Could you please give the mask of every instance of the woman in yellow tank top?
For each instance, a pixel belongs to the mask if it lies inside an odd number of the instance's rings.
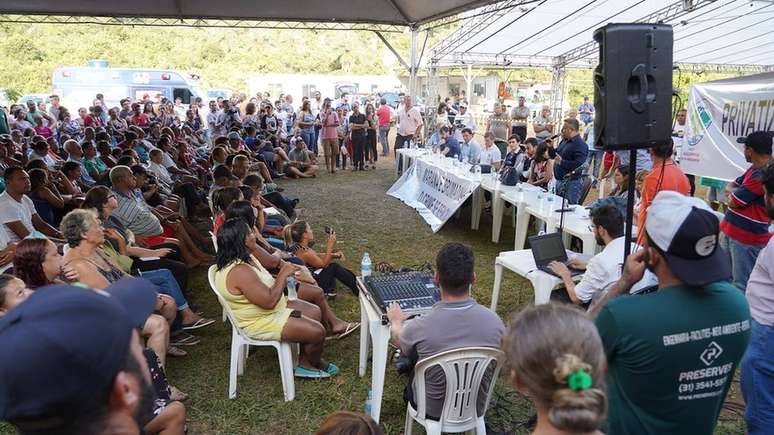
[[[215,286],[222,299],[227,303],[239,327],[246,331],[251,337],[261,340],[278,340],[301,343],[298,367],[294,370],[296,377],[326,378],[338,373],[338,367],[321,359],[323,347],[327,329],[321,324],[321,313],[318,307],[302,300],[289,301],[283,292],[285,288],[287,279],[297,271],[299,267],[288,263],[284,264],[275,278],[249,254],[256,249],[256,242],[252,231],[243,219],[228,219],[218,231],[217,240],[219,249],[217,255],[217,270],[215,276]]]

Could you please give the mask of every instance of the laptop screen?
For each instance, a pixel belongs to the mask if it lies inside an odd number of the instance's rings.
[[[566,260],[567,256],[566,251],[559,233],[544,234],[546,235],[532,237],[529,239],[530,245],[536,265],[540,266],[546,264],[550,261],[557,260]]]

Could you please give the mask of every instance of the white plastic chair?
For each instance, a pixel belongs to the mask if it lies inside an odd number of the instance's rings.
[[[283,387],[285,401],[293,401],[295,396],[294,370],[298,353],[298,344],[289,342],[256,340],[248,337],[244,331],[239,329],[227,302],[221,296],[215,287],[215,272],[217,266],[213,265],[208,269],[208,277],[211,290],[215,293],[227,316],[232,326],[232,335],[230,357],[229,386],[229,399],[236,398],[237,376],[244,374],[249,346],[272,346],[277,350]]]
[[[443,432],[456,433],[471,431],[479,435],[486,435],[484,415],[477,416],[477,401],[481,387],[487,389],[484,411],[488,408],[495,382],[499,373],[504,355],[499,349],[484,347],[469,347],[446,351],[420,361],[415,365],[413,383],[414,399],[417,405],[415,410],[409,402],[407,409],[404,435],[411,435],[414,420],[423,426],[428,435],[439,435]],[[438,366],[444,371],[446,379],[446,389],[444,402],[439,422],[426,418],[426,400],[425,373],[429,368]],[[490,385],[482,385],[484,374],[492,362],[494,363]]]
[[[211,237],[213,245],[213,247],[216,253],[217,253],[218,249],[217,240],[216,234],[211,231],[209,231],[209,233]]]
[[[217,255],[218,248],[216,235],[211,231],[209,231],[212,241],[215,252]],[[223,305],[222,310],[222,322],[226,322],[228,318],[225,305]]]

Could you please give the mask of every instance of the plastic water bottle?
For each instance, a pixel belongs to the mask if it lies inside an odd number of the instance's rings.
[[[370,276],[371,274],[371,260],[369,255],[366,251],[362,257],[361,266],[361,276],[363,277]]]
[[[287,285],[288,295],[287,295],[289,299],[297,299],[297,281],[295,277],[291,276],[287,278]]]
[[[368,390],[367,398],[364,405],[364,412],[365,414],[370,416],[372,409],[373,397],[373,393],[371,389]]]

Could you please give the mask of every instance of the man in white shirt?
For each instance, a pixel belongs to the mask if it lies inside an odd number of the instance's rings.
[[[28,156],[28,161],[41,160],[45,163],[46,167],[50,170],[54,170],[57,163],[49,154],[49,146],[47,142],[43,140],[41,140],[32,144],[32,153]]]
[[[455,136],[458,140],[463,140],[462,135],[462,131],[466,128],[470,129],[474,133],[474,135],[477,127],[475,120],[468,110],[467,104],[461,103],[459,106],[459,113],[455,116],[454,120]]]
[[[50,237],[61,238],[60,232],[48,224],[37,214],[32,201],[26,194],[30,191],[31,185],[29,176],[21,167],[11,167],[5,170],[4,177],[7,189],[0,196],[0,222],[10,242],[18,242],[37,230]]]
[[[536,137],[539,141],[543,141],[549,137],[554,133],[554,126],[553,121],[551,117],[550,110],[549,106],[544,105],[541,111],[533,120],[533,127]]]
[[[155,175],[158,180],[169,186],[174,186],[174,181],[166,167],[163,164],[163,158],[164,152],[158,149],[155,149],[150,152],[150,157],[148,165],[148,170]]]
[[[572,303],[582,305],[588,305],[594,296],[606,290],[620,278],[624,257],[625,240],[624,231],[624,220],[622,214],[614,205],[604,205],[591,210],[591,226],[598,244],[605,246],[604,250],[591,258],[587,263],[579,259],[573,259],[567,264],[576,269],[586,270],[580,282],[575,284],[566,264],[555,261],[549,264],[549,268],[555,273],[561,277],[565,285],[566,293]],[[644,277],[629,291],[635,293],[657,285],[656,276],[646,270]],[[567,299],[563,293],[555,292],[551,297],[561,299]],[[634,252],[641,247],[632,243],[630,251]]]
[[[499,148],[495,144],[495,136],[491,131],[484,134],[484,146],[480,153],[480,165],[491,165],[494,171],[496,171],[500,169],[502,158],[502,154]]]
[[[405,144],[415,138],[420,138],[423,125],[423,121],[420,110],[416,107],[412,105],[412,97],[407,95],[404,98],[404,107],[398,110],[397,115],[398,129],[394,149],[396,150],[404,147]],[[399,166],[397,171],[402,172],[402,158],[398,162]]]
[[[209,105],[209,111],[207,115],[206,120],[208,128],[208,138],[210,142],[214,141],[218,137],[224,135],[223,125],[221,122],[220,110],[218,108],[218,103],[214,100],[210,100]]]

